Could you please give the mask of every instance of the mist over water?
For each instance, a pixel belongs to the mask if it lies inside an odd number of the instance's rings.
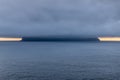
[[[120,66],[120,57],[119,59],[120,53],[120,48],[119,50],[120,44],[116,43],[109,43],[89,42],[56,42],[58,43],[54,42],[0,42],[0,80],[92,80],[119,80],[120,78],[120,69],[119,64]]]
[[[120,36],[120,0],[0,0],[0,37],[19,37],[21,38],[26,37],[26,39],[26,40],[37,39],[35,37],[39,38],[43,37],[42,40],[46,39],[63,40],[65,39],[68,40],[68,38],[73,40],[83,38],[91,38],[97,40],[99,36]],[[0,80],[120,80],[120,46],[119,42],[115,43],[110,42],[108,43],[103,42],[103,43],[92,41],[94,42],[75,42],[77,41],[71,42],[68,41],[64,42],[49,42],[0,42]],[[29,39],[27,37],[31,38]]]

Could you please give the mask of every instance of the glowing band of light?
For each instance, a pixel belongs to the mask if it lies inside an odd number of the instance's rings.
[[[120,41],[120,37],[99,37],[97,38],[101,41],[118,41],[116,42]]]
[[[22,38],[0,38],[0,41],[22,41]]]

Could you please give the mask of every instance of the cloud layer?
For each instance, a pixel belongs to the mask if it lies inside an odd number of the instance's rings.
[[[120,3],[120,0],[28,0],[0,0],[0,35],[3,36],[5,35],[10,36],[35,36],[54,35],[71,35],[90,36],[88,35],[94,36],[113,35],[120,35],[120,11],[119,7]]]

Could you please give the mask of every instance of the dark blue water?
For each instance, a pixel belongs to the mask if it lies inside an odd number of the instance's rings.
[[[120,43],[109,43],[91,42],[93,43],[87,42],[40,42],[1,42],[0,45],[0,80],[120,80]]]

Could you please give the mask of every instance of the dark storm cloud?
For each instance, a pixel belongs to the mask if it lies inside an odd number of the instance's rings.
[[[93,35],[97,36],[106,35],[119,35],[120,33],[120,27],[119,29],[120,23],[120,11],[119,7],[120,3],[120,0],[0,0],[0,35],[4,35],[21,36],[26,36],[33,35],[31,36],[50,35]]]

